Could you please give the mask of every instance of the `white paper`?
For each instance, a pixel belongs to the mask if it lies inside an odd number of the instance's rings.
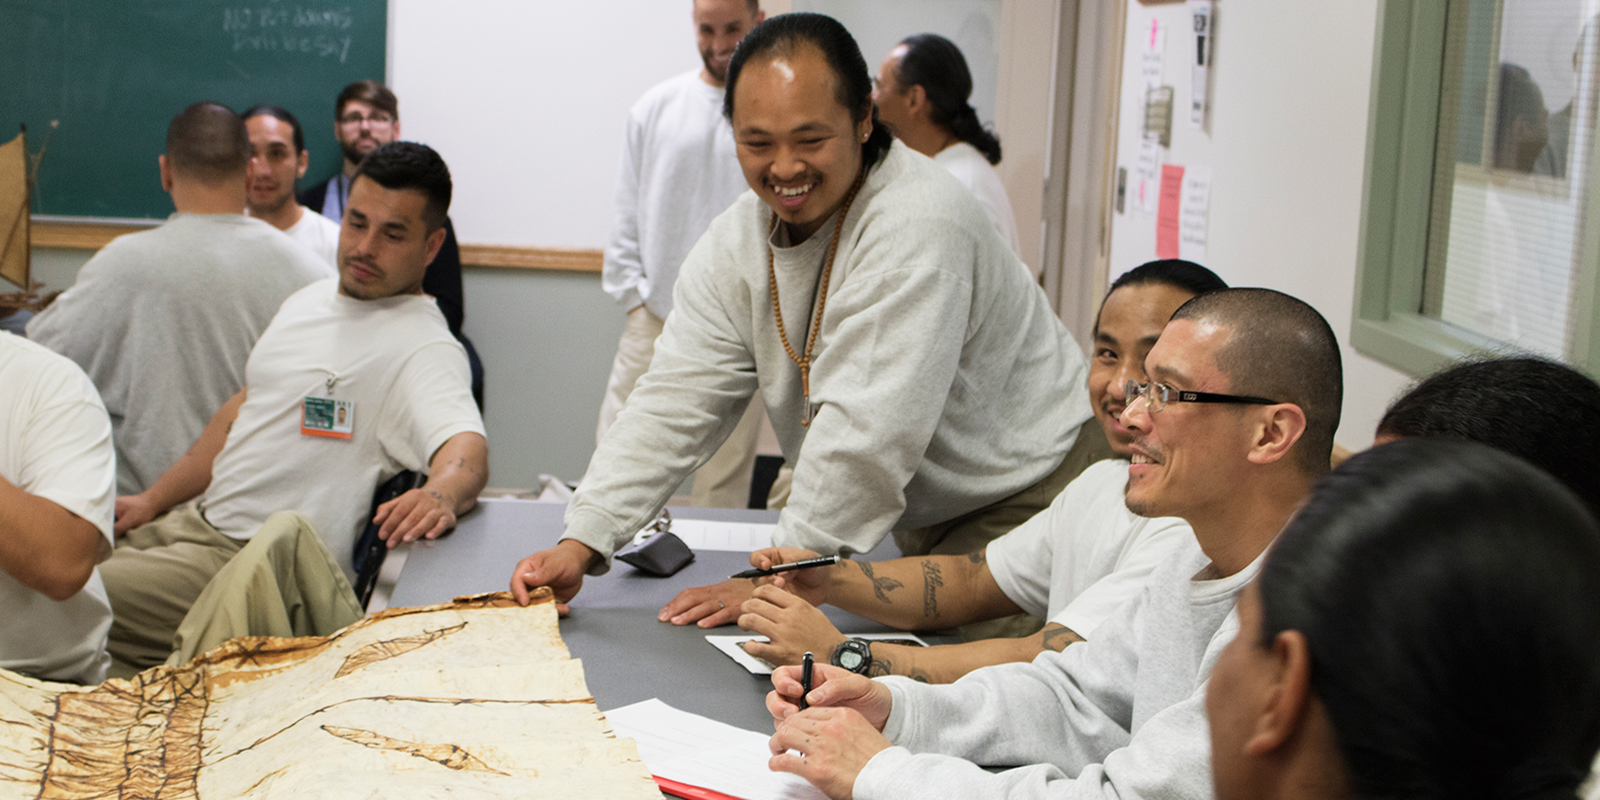
[[[1214,8],[1212,0],[1187,0],[1187,6],[1192,20],[1191,121],[1193,127],[1202,127],[1205,119],[1207,95],[1208,68],[1212,61],[1215,44],[1213,32]]]
[[[1141,139],[1135,171],[1135,177],[1130,188],[1134,208],[1143,215],[1152,217],[1156,214],[1159,203],[1162,156],[1160,142],[1153,133]]]
[[[771,547],[776,524],[768,523],[744,523],[675,518],[671,522],[670,531],[677,536],[692,550],[750,552]],[[642,543],[655,529],[648,528],[635,536],[634,543]]]
[[[1179,246],[1180,258],[1202,264],[1206,263],[1209,196],[1211,185],[1211,171],[1210,167],[1190,166],[1185,171],[1181,189],[1179,216]]]
[[[775,665],[753,656],[743,650],[742,643],[749,641],[769,642],[768,637],[750,634],[723,635],[706,635],[708,642],[755,675],[771,675]],[[924,648],[928,644],[914,634],[905,632],[885,632],[883,633],[845,633],[847,637],[878,641],[908,642]]]
[[[1144,46],[1141,55],[1141,80],[1143,88],[1142,96],[1147,96],[1149,91],[1163,85],[1164,58],[1166,37],[1166,28],[1160,24],[1159,19],[1151,18],[1149,28],[1143,32],[1142,37]]]
[[[749,731],[676,709],[655,698],[604,712],[617,737],[634,739],[641,759],[653,775],[748,800],[823,800],[824,795],[804,780],[789,773],[772,772],[768,768],[770,735]]]

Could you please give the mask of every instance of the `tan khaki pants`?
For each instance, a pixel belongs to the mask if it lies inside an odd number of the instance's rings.
[[[695,505],[703,507],[747,508],[758,439],[766,417],[759,393],[753,397],[740,421],[723,445],[695,475],[692,492]],[[664,321],[643,305],[629,312],[619,344],[600,411],[596,442],[602,440],[634,389],[639,379],[647,370],[654,353],[655,341],[663,331]]]
[[[205,522],[192,502],[129,532],[107,561],[98,566],[114,613],[108,648],[114,660],[113,676],[121,665],[140,670],[163,663],[173,649],[173,638],[184,617],[215,574],[244,546],[246,542],[228,537]]]

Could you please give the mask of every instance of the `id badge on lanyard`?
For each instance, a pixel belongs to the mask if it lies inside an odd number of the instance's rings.
[[[301,431],[302,435],[342,439],[353,439],[354,417],[354,401],[325,397],[305,396],[302,400],[302,410]],[[338,375],[330,375],[327,381],[327,389],[330,396]]]

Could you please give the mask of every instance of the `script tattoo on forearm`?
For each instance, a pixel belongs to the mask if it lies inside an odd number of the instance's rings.
[[[1084,640],[1069,628],[1055,623],[1050,623],[1044,628],[1041,649],[1053,650],[1059,652],[1063,650],[1070,644]]]
[[[887,592],[903,587],[903,582],[887,577],[880,578],[876,576],[870,563],[863,561],[854,562],[861,570],[873,586],[874,593],[878,600],[886,604],[891,602]]]
[[[924,580],[924,617],[930,619],[936,617],[938,612],[937,589],[944,585],[941,565],[931,560],[923,560],[922,565]]]

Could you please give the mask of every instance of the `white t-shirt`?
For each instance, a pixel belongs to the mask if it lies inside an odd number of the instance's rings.
[[[1001,236],[1018,256],[1022,257],[1022,249],[1014,214],[1003,184],[995,169],[976,148],[965,142],[958,142],[934,155],[934,160],[972,192]]]
[[[0,476],[23,491],[51,501],[95,526],[105,538],[101,560],[111,553],[116,482],[115,459],[109,417],[91,381],[72,361],[13,334],[0,332]],[[0,667],[47,680],[98,683],[104,679],[109,660],[105,647],[113,615],[97,569],[82,590],[68,600],[57,602],[0,572]]]
[[[1178,550],[1200,552],[1190,525],[1178,518],[1142,518],[1127,510],[1124,499],[1128,461],[1108,460],[1091,465],[1064,489],[1047,509],[988,545],[986,552],[991,572],[1004,594],[1029,613],[1063,625],[1085,638],[1127,600],[1137,596],[1156,567]]]
[[[285,231],[290,237],[304,245],[329,266],[327,277],[337,276],[337,252],[340,235],[340,224],[315,212],[302,208],[301,218],[297,223]]]
[[[433,298],[421,294],[362,301],[338,293],[336,278],[311,284],[286,301],[253,350],[246,369],[247,398],[213,467],[213,478],[199,505],[206,520],[227,536],[249,539],[271,513],[295,509],[311,518],[336,561],[350,573],[353,544],[365,525],[374,487],[403,470],[427,472],[431,457],[446,440],[462,432],[485,432],[470,390],[470,373],[464,349],[452,336]],[[302,400],[309,397],[353,402],[351,439],[332,438],[302,434]]]
[[[673,309],[673,291],[680,266],[715,217],[725,210],[748,188],[738,162],[731,127],[722,114],[724,90],[704,83],[697,69],[657,85],[640,98],[629,111],[613,209],[613,220],[602,273],[602,287],[626,309],[642,304],[664,320]]]

